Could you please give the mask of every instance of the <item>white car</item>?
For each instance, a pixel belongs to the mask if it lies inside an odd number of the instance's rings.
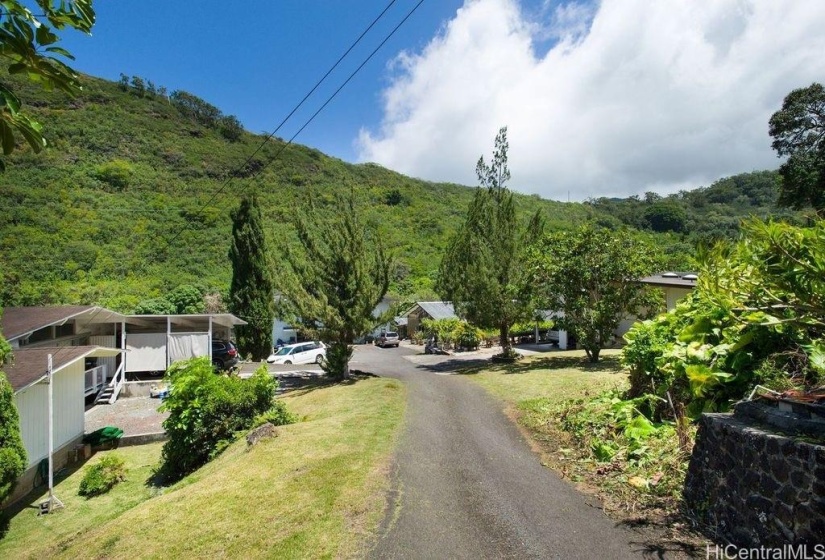
[[[267,358],[267,362],[273,364],[301,364],[314,363],[318,364],[322,363],[326,356],[326,346],[321,342],[304,342],[304,343],[290,344],[282,347],[276,352]]]

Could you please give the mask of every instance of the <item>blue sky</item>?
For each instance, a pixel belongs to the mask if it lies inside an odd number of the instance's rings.
[[[209,0],[190,1],[148,0],[133,3],[122,0],[96,0],[97,21],[91,38],[77,33],[64,35],[64,45],[77,57],[72,67],[92,75],[117,81],[120,73],[148,78],[171,91],[181,89],[194,93],[220,108],[224,113],[236,115],[250,132],[270,132],[377,15],[383,10],[390,0],[244,0],[240,2]],[[387,85],[388,63],[403,49],[421,49],[462,3],[458,0],[427,0],[316,120],[295,140],[352,162],[357,157],[353,143],[361,126],[376,126],[381,118],[380,91]],[[398,0],[371,32],[278,135],[289,138],[311,114],[366,57],[418,1]]]
[[[425,0],[421,7],[344,91],[296,141],[348,161],[373,161],[405,174],[431,180],[475,184],[474,166],[480,154],[489,154],[499,126],[509,126],[511,188],[560,200],[637,194],[650,190],[664,193],[706,185],[723,176],[779,166],[767,132],[767,121],[791,90],[825,80],[825,3],[820,0],[532,0]],[[163,0],[95,0],[98,17],[92,38],[66,33],[63,45],[76,55],[75,69],[115,81],[121,72],[146,78],[171,90],[186,90],[237,116],[249,131],[269,132],[390,0],[241,0],[236,2]],[[288,138],[403,17],[418,0],[398,0],[384,20],[278,136]]]

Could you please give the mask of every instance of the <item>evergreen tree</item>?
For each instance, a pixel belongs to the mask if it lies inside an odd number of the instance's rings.
[[[237,340],[240,351],[244,355],[250,354],[253,360],[265,359],[272,350],[272,330],[274,319],[274,285],[262,225],[262,218],[256,195],[243,197],[238,209],[232,213],[232,244],[229,255],[233,270],[229,296],[229,307],[232,313],[245,320],[248,324],[237,328]]]
[[[468,211],[465,223],[452,239],[440,266],[437,289],[444,299],[453,302],[458,312],[471,323],[480,327],[499,329],[503,359],[514,359],[516,355],[511,346],[510,329],[515,322],[531,320],[533,313],[533,286],[529,281],[524,264],[527,254],[527,247],[543,232],[544,222],[541,213],[537,211],[527,228],[519,228],[512,192],[504,184],[511,178],[507,163],[508,143],[506,126],[499,131],[495,141],[495,148],[491,164],[487,166],[482,155],[475,169],[480,183]]]
[[[14,403],[14,393],[4,373],[0,370],[0,504],[8,497],[18,478],[24,472],[27,462],[27,456],[20,433],[19,418],[18,412]],[[0,368],[11,355],[11,348],[0,333]]]
[[[389,289],[391,260],[384,251],[380,237],[377,233],[361,225],[352,193],[348,199],[338,198],[334,206],[325,211],[315,208],[311,198],[309,205],[298,215],[295,225],[303,252],[285,249],[286,263],[280,284],[283,288],[282,304],[285,311],[305,327],[318,330],[323,340],[329,343],[326,362],[322,365],[326,373],[337,380],[349,376],[348,362],[352,354],[352,341],[367,334],[378,322],[372,313]]]

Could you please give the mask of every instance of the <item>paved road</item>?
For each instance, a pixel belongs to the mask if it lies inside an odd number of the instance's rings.
[[[354,368],[404,380],[409,390],[407,424],[395,458],[393,487],[388,512],[372,555],[379,558],[639,558],[641,554],[638,535],[618,526],[584,496],[541,464],[516,427],[501,411],[502,405],[469,379],[459,376],[443,375],[443,368],[415,364],[403,358],[410,349],[382,349],[362,345],[356,349]]]

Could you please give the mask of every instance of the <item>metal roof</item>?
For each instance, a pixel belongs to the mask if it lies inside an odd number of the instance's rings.
[[[666,272],[642,278],[638,282],[661,287],[669,287],[692,288],[696,286],[696,272]]]
[[[416,302],[415,306],[406,315],[408,315],[414,310],[416,306],[420,308],[433,319],[441,319],[458,318],[454,308],[453,304],[441,301],[433,301],[429,302]]]
[[[145,324],[148,323],[161,323],[165,324],[168,317],[172,324],[188,326],[194,323],[208,323],[208,320],[211,316],[213,324],[228,327],[247,324],[247,322],[229,313],[222,313],[218,314],[180,314],[158,315],[127,315],[125,319],[127,323]]]
[[[94,323],[120,322],[124,319],[123,315],[105,308],[97,306],[37,306],[33,307],[8,307],[3,310],[0,325],[4,337],[10,341],[25,337],[40,329],[55,325],[63,324],[71,319],[87,324]]]
[[[48,373],[48,355],[52,354],[53,374],[79,360],[89,357],[109,357],[116,356],[122,352],[121,350],[96,346],[65,346],[61,347],[43,347],[18,349],[14,350],[12,362],[1,367],[0,370],[4,371],[15,393],[34,385],[46,377]]]

